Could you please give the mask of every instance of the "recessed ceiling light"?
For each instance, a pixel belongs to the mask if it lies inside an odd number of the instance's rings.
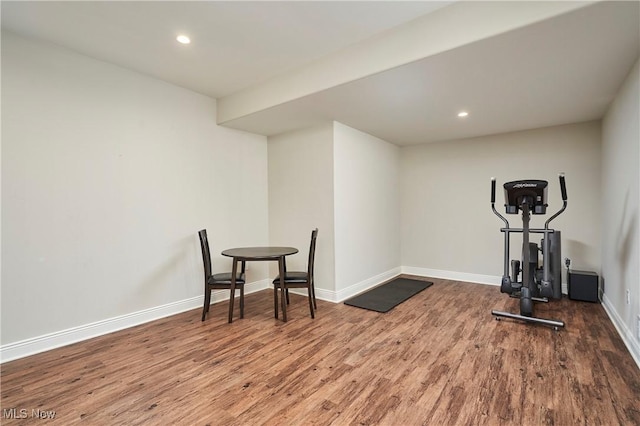
[[[459,118],[460,117],[463,118],[463,117],[467,117],[469,115],[468,112],[464,111],[462,111],[457,114]]]
[[[176,39],[179,42],[183,44],[188,44],[190,43],[190,39],[188,36],[184,35],[178,35]]]

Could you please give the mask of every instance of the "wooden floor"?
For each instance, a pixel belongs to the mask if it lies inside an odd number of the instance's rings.
[[[535,306],[538,316],[565,320],[567,328],[558,332],[542,326],[525,325],[509,320],[495,321],[490,313],[491,308],[517,311],[518,301],[501,294],[497,287],[433,279],[434,285],[385,314],[318,300],[317,319],[311,320],[305,298],[293,295],[287,324],[273,319],[271,290],[248,295],[245,318],[228,325],[226,303],[214,305],[204,324],[197,310],[5,364],[1,366],[3,424],[44,424],[33,415],[56,412],[46,424],[133,425],[514,425],[640,425],[640,372],[600,305],[566,300]]]

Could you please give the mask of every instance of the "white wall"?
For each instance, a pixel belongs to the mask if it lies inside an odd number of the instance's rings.
[[[603,142],[602,169],[602,254],[605,306],[640,366],[640,323],[640,250],[639,202],[640,184],[640,105],[640,67],[637,61],[603,120],[602,136]],[[630,291],[630,304],[626,304],[626,290]]]
[[[336,285],[339,300],[371,284],[375,284],[400,272],[400,237],[399,148],[380,139],[336,122],[334,128],[335,259]]]
[[[492,213],[490,206],[490,177],[497,177],[497,210],[504,214],[502,184],[507,181],[521,179],[540,179],[549,181],[548,202],[548,215],[532,217],[532,227],[542,227],[546,219],[562,206],[557,172],[565,172],[569,205],[565,212],[551,223],[551,227],[562,231],[563,256],[573,259],[572,268],[600,271],[600,122],[588,122],[477,138],[406,147],[401,150],[402,224],[402,263],[406,271],[446,277],[499,284],[502,275],[503,255],[503,237],[499,230],[504,224]],[[519,235],[511,238],[516,259],[521,240]],[[508,215],[511,226],[521,226],[520,216]]]
[[[303,255],[292,257],[286,261],[288,269],[305,269],[310,232],[313,227],[319,228],[316,258],[316,291],[319,298],[338,302],[400,272],[399,195],[399,150],[396,146],[337,122],[314,127],[269,138],[269,219],[270,243],[276,245],[296,245]]]
[[[299,248],[299,254],[287,258],[287,269],[306,271],[311,232],[313,228],[318,228],[314,276],[317,298],[332,300],[334,289],[334,230],[333,211],[334,207],[333,194],[333,125],[328,123],[322,126],[270,137],[268,143],[269,209],[269,235],[271,245],[293,246]],[[272,276],[278,275],[275,263],[272,267]]]
[[[187,300],[195,306],[202,304],[202,263],[197,231],[207,227],[211,241],[215,272],[230,268],[230,261],[218,254],[222,249],[239,245],[259,245],[268,243],[267,202],[267,138],[216,126],[215,100],[151,78],[50,45],[35,43],[8,33],[2,33],[2,345]],[[266,269],[264,274],[252,273],[249,281],[266,280]]]

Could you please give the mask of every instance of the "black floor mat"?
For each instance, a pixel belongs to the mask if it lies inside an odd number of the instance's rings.
[[[347,305],[380,312],[387,312],[399,304],[432,285],[432,282],[416,280],[404,278],[399,278],[349,299],[344,302]]]

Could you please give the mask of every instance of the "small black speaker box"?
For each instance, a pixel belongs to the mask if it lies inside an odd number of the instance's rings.
[[[599,277],[595,272],[585,271],[569,270],[567,274],[568,295],[570,300],[574,300],[592,302],[598,302]]]

